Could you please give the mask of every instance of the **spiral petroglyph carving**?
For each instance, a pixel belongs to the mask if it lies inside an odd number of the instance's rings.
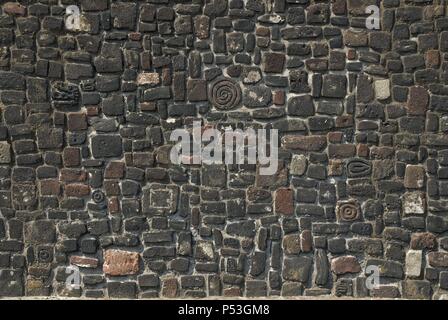
[[[223,79],[214,83],[211,89],[211,94],[210,94],[212,101],[211,101],[216,108],[223,110],[228,110],[232,109],[238,105],[241,100],[241,90],[239,86],[232,81],[228,79]]]
[[[340,204],[339,203],[337,212],[339,220],[344,221],[353,221],[359,218],[359,209],[358,205],[354,202],[345,202]]]
[[[103,192],[100,190],[95,190],[92,194],[92,200],[96,203],[101,203],[105,200],[105,196]]]

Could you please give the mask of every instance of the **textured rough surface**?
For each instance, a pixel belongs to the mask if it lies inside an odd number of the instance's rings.
[[[0,1],[0,297],[39,296],[98,298],[200,298],[205,297],[312,296],[435,299],[448,296],[448,14],[445,0],[182,0],[145,0],[131,1],[91,0]],[[274,175],[261,175],[260,164],[173,164],[170,160],[172,130],[191,126],[196,119],[203,128],[278,129],[279,163]],[[366,28],[367,6],[380,4],[380,31]],[[369,291],[365,284],[372,266],[379,268],[380,285]],[[80,18],[66,15],[67,5],[78,5]],[[72,272],[78,272],[79,287],[66,284]]]
[[[106,251],[104,255],[104,260],[103,269],[104,273],[108,275],[117,276],[130,275],[138,273],[139,269],[139,254],[134,252],[128,252],[120,250],[115,250],[111,249]]]

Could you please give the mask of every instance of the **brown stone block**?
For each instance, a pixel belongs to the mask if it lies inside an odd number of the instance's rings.
[[[342,256],[340,257],[334,258],[331,262],[331,269],[334,273],[338,275],[348,273],[357,273],[361,271],[361,268],[359,263],[355,256]]]
[[[285,188],[281,188],[276,191],[275,196],[275,212],[278,214],[288,215],[292,215],[294,212],[294,205],[293,192],[291,189]]]
[[[139,254],[135,252],[131,252],[111,249],[105,251],[104,258],[103,270],[105,274],[113,276],[133,275],[139,273]]]
[[[69,184],[65,186],[65,193],[67,197],[81,197],[88,196],[90,193],[90,188],[88,185],[80,184]]]

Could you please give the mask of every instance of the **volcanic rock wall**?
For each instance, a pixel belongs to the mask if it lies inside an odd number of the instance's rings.
[[[448,21],[445,0],[148,0],[144,1],[72,0],[24,0],[15,2],[0,1],[0,296],[66,296],[100,298],[308,296],[438,298],[448,290]],[[170,160],[170,133],[176,128],[190,127],[196,119],[206,128],[263,128],[279,130],[279,165],[276,175],[261,175],[258,165],[175,165]],[[365,12],[368,5],[379,5],[380,30],[368,29],[370,12]],[[379,286],[371,287],[375,280],[375,270],[379,272]]]

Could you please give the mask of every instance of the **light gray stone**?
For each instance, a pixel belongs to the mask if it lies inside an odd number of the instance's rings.
[[[403,195],[403,212],[405,215],[409,215],[416,214],[421,215],[425,214],[426,199],[424,194],[420,192],[408,192]]]
[[[389,98],[390,96],[390,80],[386,79],[387,80],[376,80],[374,83],[375,87],[375,91],[376,99],[380,100],[384,100]]]
[[[420,250],[409,250],[406,255],[406,275],[409,277],[419,277],[421,273],[422,263],[422,251]]]
[[[290,174],[295,175],[301,176],[302,175],[306,172],[307,164],[307,159],[305,155],[293,155],[290,165]]]

